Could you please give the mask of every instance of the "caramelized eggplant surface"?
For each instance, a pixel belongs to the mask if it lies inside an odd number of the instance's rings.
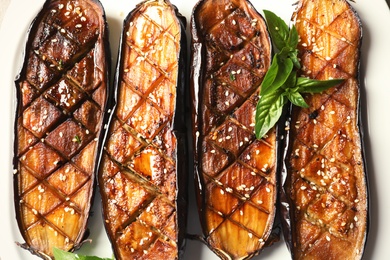
[[[271,45],[264,19],[247,0],[219,1],[204,0],[199,2],[193,10],[191,25],[192,40],[192,66],[191,75],[193,110],[194,165],[199,213],[206,243],[221,259],[247,259],[260,253],[271,233],[274,221],[277,192],[276,182],[277,158],[277,137],[276,128],[271,129],[263,139],[257,140],[254,133],[255,113],[261,82],[270,65],[271,57]]]
[[[149,0],[141,3],[128,15],[124,22],[116,74],[116,86],[117,96],[105,143],[99,175],[99,184],[102,197],[105,226],[115,254],[116,259],[178,259],[183,252],[186,217],[186,195],[187,155],[184,116],[184,91],[186,62],[185,19],[178,13],[176,8],[168,1]]]
[[[104,11],[100,3],[92,0],[46,1],[42,9],[30,27],[22,69],[16,81],[17,99],[17,107],[15,123],[14,168],[14,187],[16,216],[21,233],[25,241],[21,246],[46,259],[52,258],[52,248],[56,247],[67,251],[79,247],[83,241],[91,205],[98,152],[100,148],[99,140],[108,89],[109,52]]]
[[[305,99],[311,108],[306,109],[294,107],[292,110],[286,157],[285,179],[283,183],[285,194],[284,210],[286,239],[294,259],[360,259],[363,254],[368,225],[367,177],[362,143],[360,114],[359,63],[362,32],[360,20],[350,5],[343,0],[300,0],[295,15],[295,24],[300,37],[299,50],[302,66],[301,75],[316,79],[323,80],[334,78],[346,79],[343,83],[319,94],[306,95]]]

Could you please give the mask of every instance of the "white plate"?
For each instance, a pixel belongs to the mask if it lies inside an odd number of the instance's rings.
[[[370,197],[371,223],[367,246],[364,259],[384,259],[388,257],[389,250],[387,242],[390,231],[390,205],[388,197],[390,185],[389,165],[390,161],[390,140],[389,136],[390,122],[389,112],[390,90],[389,76],[390,72],[390,31],[388,27],[390,23],[390,12],[384,0],[372,0],[368,1],[358,0],[354,5],[363,22],[364,32],[361,73],[363,93],[363,122],[365,126],[365,138],[370,184]],[[24,250],[17,247],[15,241],[23,242],[16,224],[13,203],[12,168],[11,164],[13,147],[13,127],[15,104],[15,90],[13,81],[19,71],[22,60],[22,54],[29,25],[43,4],[43,0],[26,1],[20,0],[12,0],[3,21],[0,34],[0,135],[2,142],[0,149],[0,210],[0,260],[19,259],[27,260],[37,258]],[[99,203],[100,196],[96,196],[93,210],[95,214],[90,218],[89,226],[93,243],[84,245],[78,252],[82,254],[97,255],[103,257],[112,257],[112,251],[103,227]],[[135,5],[134,1],[102,0],[106,13],[109,25],[113,61],[115,65],[119,35],[124,17]],[[292,5],[297,0],[252,0],[253,4],[258,10],[269,9],[288,21],[293,10]],[[187,241],[185,259],[196,260],[209,259],[218,259],[206,246],[196,241]],[[264,250],[262,254],[254,259],[291,259],[283,240],[275,245]],[[200,234],[200,228],[193,193],[192,184],[189,190],[191,197],[190,203],[188,232]],[[179,9],[182,14],[189,20],[195,0],[171,0]]]

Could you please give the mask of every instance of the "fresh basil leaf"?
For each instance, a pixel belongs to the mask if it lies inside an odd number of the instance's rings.
[[[290,52],[289,55],[289,57],[293,63],[295,68],[299,70],[300,68],[301,70],[301,65],[299,60],[298,57],[298,51],[296,48],[295,50]]]
[[[272,12],[267,10],[263,10],[268,26],[268,29],[270,33],[273,43],[278,50],[282,50],[284,47],[288,46],[288,43],[287,43],[289,35],[289,30],[287,25],[282,19]]]
[[[292,71],[294,67],[293,62],[289,59],[283,59],[282,55],[276,54],[275,54],[272,62],[270,67],[263,80],[263,82],[261,88],[261,95],[266,95],[271,92],[273,92],[280,88],[286,81]]]
[[[102,258],[95,256],[90,256],[80,255],[73,253],[64,251],[60,249],[54,247],[53,250],[53,252],[55,260],[114,260],[114,258]]]
[[[300,107],[306,108],[310,107],[309,106],[305,101],[301,94],[298,92],[285,92],[287,97],[290,101],[293,104]]]
[[[294,24],[289,31],[288,41],[288,46],[294,49],[296,49],[298,44],[299,38],[297,30]]]
[[[298,91],[302,93],[320,93],[336,85],[340,84],[345,81],[343,80],[345,79],[341,79],[323,80],[316,80],[303,77],[298,77],[297,82]]]
[[[283,110],[283,106],[287,103],[287,98],[283,95],[283,90],[279,88],[279,90],[260,97],[259,103],[257,103],[255,119],[255,132],[257,139],[261,139],[278,121],[281,115]]]

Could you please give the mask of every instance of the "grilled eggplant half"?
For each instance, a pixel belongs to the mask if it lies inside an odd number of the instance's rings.
[[[107,29],[103,7],[98,1],[90,0],[47,1],[30,27],[23,66],[16,81],[17,105],[15,124],[14,169],[14,187],[16,215],[20,231],[25,241],[21,246],[44,258],[51,259],[53,246],[67,251],[79,247],[83,241],[93,193],[94,179],[102,125],[108,90],[109,70],[109,51]]]
[[[183,252],[186,218],[186,195],[187,157],[184,115],[184,96],[186,61],[185,19],[169,1],[149,0],[141,3],[126,17],[124,24],[116,74],[116,103],[106,139],[99,176],[99,184],[102,197],[105,226],[115,254],[116,259],[178,259]]]
[[[278,150],[276,128],[271,129],[263,139],[257,140],[254,133],[255,113],[261,82],[270,65],[271,57],[271,45],[269,35],[263,18],[247,0],[223,0],[215,1],[205,0],[199,2],[194,8],[191,21],[192,45],[192,68],[191,75],[193,110],[192,118],[193,122],[194,167],[199,213],[205,242],[221,259],[247,259],[260,253],[270,236],[274,221],[277,195],[276,178]]]
[[[362,32],[360,20],[350,5],[343,0],[300,0],[295,15],[295,23],[300,37],[299,50],[302,66],[302,75],[315,79],[326,80],[332,78],[346,79],[343,83],[319,94],[306,95],[305,99],[311,108],[306,109],[294,107],[291,112],[290,130],[288,133],[285,162],[282,203],[284,213],[286,240],[294,259],[360,259],[363,253],[367,232],[368,215],[367,180],[361,132],[359,78],[359,61]]]

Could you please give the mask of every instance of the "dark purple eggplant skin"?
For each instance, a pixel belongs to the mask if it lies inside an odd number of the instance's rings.
[[[280,208],[280,215],[284,239],[293,259],[301,259],[295,249],[298,239],[294,234],[293,230],[296,230],[297,223],[294,217],[298,211],[290,195],[291,188],[291,169],[292,167],[290,161],[293,156],[294,152],[292,144],[293,144],[295,138],[293,129],[295,122],[292,120],[297,113],[298,108],[290,104],[287,109],[287,113],[284,119],[286,126],[285,130],[283,132],[284,139],[282,143],[283,149],[283,156],[282,168],[280,174],[280,192],[279,196],[280,200],[279,204]],[[365,230],[363,240],[362,247],[357,249],[360,250],[359,258],[364,256],[364,251],[367,241],[370,223],[370,202],[369,179],[369,174],[367,170],[367,166],[364,139],[365,126],[362,114],[361,77],[361,72],[360,61],[363,32],[361,31],[359,37],[357,45],[358,47],[357,55],[356,74],[352,76],[355,77],[358,86],[357,91],[356,120],[357,134],[360,140],[360,151],[357,152],[361,157],[362,167],[364,175],[362,178],[364,179],[365,187],[358,187],[361,189],[365,189],[366,196],[367,197],[360,202],[366,205],[366,218],[362,224]],[[347,3],[356,20],[361,30],[362,30],[362,22],[356,10],[348,3]],[[334,254],[327,257],[334,257]],[[297,19],[293,16],[293,20]],[[302,50],[299,54],[302,55]]]
[[[186,117],[188,109],[188,78],[187,74],[188,66],[188,55],[186,30],[187,20],[179,11],[177,7],[168,1],[166,1],[174,10],[177,19],[180,25],[180,49],[178,67],[178,73],[176,89],[175,109],[174,114],[170,128],[173,134],[176,138],[176,144],[174,157],[176,158],[176,197],[175,202],[177,218],[176,227],[178,231],[177,238],[177,259],[183,259],[186,244],[188,197],[188,175],[189,171],[188,154],[187,121]],[[122,26],[122,32],[120,38],[113,87],[114,94],[109,97],[108,103],[109,117],[106,123],[107,131],[103,139],[103,146],[107,145],[110,137],[110,130],[115,127],[115,113],[118,107],[119,95],[122,76],[124,69],[124,59],[123,50],[126,45],[126,33],[129,27],[129,22],[139,11],[143,4],[149,0],[143,0],[134,9],[130,11],[124,20]],[[104,177],[103,169],[104,160],[102,159],[99,163],[98,183],[100,192],[102,199],[102,211],[103,219],[106,219],[108,207],[108,194],[103,191],[104,187]],[[115,256],[120,257],[120,251],[115,245],[115,238],[111,236],[109,231],[110,227],[105,220],[105,228]],[[102,150],[102,157],[106,153]]]
[[[30,96],[24,95],[24,100],[20,85],[26,80],[26,74],[28,70],[29,57],[35,48],[40,47],[40,43],[53,35],[53,31],[47,26],[40,27],[41,23],[61,4],[66,8],[66,1],[46,0],[41,9],[32,22],[27,32],[28,36],[26,41],[22,66],[20,71],[15,79],[16,95],[16,105],[14,129],[14,146],[13,165],[14,173],[13,180],[15,213],[15,217],[22,236],[27,241],[26,233],[23,230],[24,226],[21,219],[21,213],[19,209],[21,201],[19,191],[20,187],[18,183],[18,174],[20,154],[19,148],[18,129],[18,123],[24,110],[32,101],[58,81],[65,76],[63,71],[67,71],[88,54],[85,52],[73,57],[65,63],[61,60],[57,60],[57,67],[52,69],[53,74],[52,78],[45,79],[38,90]],[[99,23],[99,34],[97,34],[96,43],[99,47],[95,49],[95,66],[101,66],[106,68],[101,75],[103,79],[100,86],[105,86],[101,93],[97,93],[95,102],[100,105],[100,120],[95,122],[96,132],[94,141],[97,141],[94,157],[94,163],[90,166],[92,171],[91,177],[91,188],[87,198],[88,202],[85,206],[88,210],[86,219],[82,226],[81,234],[68,251],[73,251],[79,249],[84,243],[88,241],[89,230],[87,228],[88,217],[92,208],[92,204],[95,191],[95,174],[98,169],[98,163],[102,148],[102,142],[104,135],[103,123],[108,120],[107,105],[108,96],[113,95],[113,90],[110,86],[111,62],[111,53],[109,41],[109,34],[105,11],[99,0],[87,0],[88,4],[98,15]],[[59,120],[56,124],[49,128],[48,132],[42,137],[42,141],[50,131],[55,127],[71,118],[77,108],[73,108],[68,111],[64,111]],[[44,259],[51,259],[52,256],[45,254],[25,243],[16,242],[19,246]],[[81,46],[95,48],[91,44],[83,45],[84,38],[73,38]],[[56,18],[55,23],[61,23],[61,18]],[[93,98],[91,97],[84,97],[83,101]],[[91,34],[87,37],[96,37]],[[90,119],[84,119],[91,123]],[[88,116],[88,114],[83,114],[83,116]],[[83,80],[92,80],[89,78]]]

